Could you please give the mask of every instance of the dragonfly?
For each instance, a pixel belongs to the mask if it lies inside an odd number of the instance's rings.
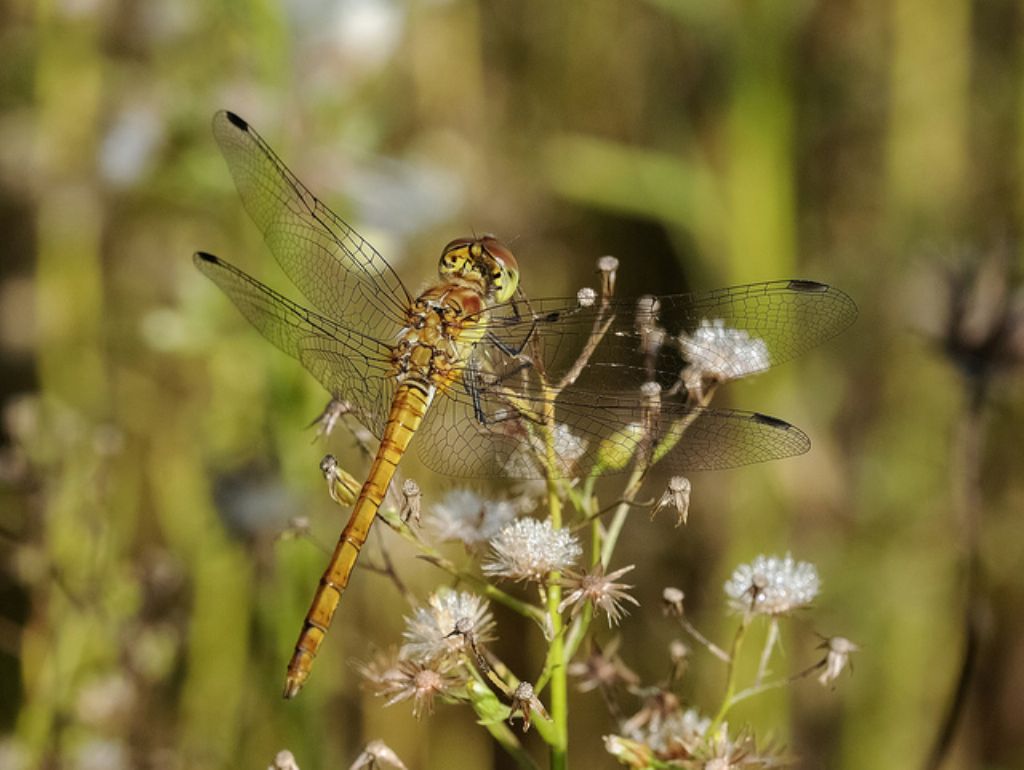
[[[808,436],[787,422],[758,413],[709,407],[692,380],[723,379],[723,339],[749,354],[740,374],[753,374],[791,358],[841,332],[857,315],[853,301],[839,289],[808,280],[783,280],[732,287],[701,294],[673,294],[632,299],[585,291],[574,297],[530,299],[519,286],[520,268],[510,249],[492,235],[455,238],[441,250],[438,280],[415,296],[376,249],[308,190],[248,123],[233,112],[221,111],[214,116],[213,131],[244,205],[280,266],[312,307],[300,305],[214,255],[197,251],[193,260],[270,342],[296,359],[379,440],[378,449],[317,588],[287,669],[284,697],[293,698],[305,683],[396,469],[415,436],[417,455],[430,470],[453,476],[562,479],[621,470],[624,464],[609,462],[609,446],[628,457],[647,441],[647,459],[673,472],[726,468],[801,454],[809,448]]]

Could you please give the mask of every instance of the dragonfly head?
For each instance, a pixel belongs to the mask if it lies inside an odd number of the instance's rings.
[[[518,264],[512,253],[492,235],[485,235],[478,238],[458,238],[446,245],[442,252],[439,265],[439,274],[444,279],[457,278],[481,287],[484,294],[501,303],[510,300],[518,286],[519,272]]]

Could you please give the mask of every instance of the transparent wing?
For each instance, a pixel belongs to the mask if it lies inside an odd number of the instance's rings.
[[[654,461],[671,472],[724,469],[803,454],[811,445],[805,433],[786,422],[757,413],[732,410],[690,407],[681,402],[663,403],[655,416],[648,412],[641,394],[591,394],[591,403],[556,400],[554,444],[557,458],[556,475],[569,478],[587,475],[597,463],[604,462],[608,474],[628,469],[628,461],[645,445],[653,452]],[[496,391],[473,394],[455,390],[436,399],[417,435],[417,452],[426,466],[439,473],[465,477],[543,478],[543,470],[534,453],[545,445],[539,425],[518,416]],[[540,400],[517,396],[517,405],[539,413]],[[643,445],[644,437],[649,436],[652,443]]]
[[[694,407],[680,381],[688,366],[720,380],[758,373],[792,358],[839,333],[856,319],[856,307],[849,297],[835,288],[808,281],[776,281],[709,292],[624,300],[584,307],[575,299],[520,300],[487,311],[488,339],[477,345],[458,385],[439,397],[420,430],[419,451],[428,467],[452,475],[534,477],[541,469],[521,460],[527,447],[540,441],[537,425],[519,414],[541,414],[543,384],[564,384],[555,405],[555,422],[561,425],[556,441],[566,475],[585,473],[598,461],[599,452],[628,454],[637,449],[638,431],[646,431],[656,459],[673,471],[725,468],[791,456],[808,450],[809,439],[793,425],[756,413]],[[652,381],[660,384],[663,394],[655,415],[640,386]],[[581,353],[597,340],[584,367],[577,366]]]
[[[680,294],[634,299],[614,299],[605,306],[581,307],[576,299],[559,298],[512,302],[486,311],[492,342],[505,351],[523,348],[523,352],[551,382],[557,382],[571,370],[586,342],[598,327],[608,323],[608,329],[574,386],[581,392],[627,391],[653,380],[667,389],[673,386],[686,365],[733,375],[726,379],[758,373],[793,358],[840,333],[854,321],[858,312],[853,301],[839,289],[811,281],[786,280],[732,287],[701,294]]]
[[[240,270],[212,255],[200,252],[194,256],[195,265],[225,292],[250,322],[273,344],[302,363],[334,397],[351,403],[356,417],[379,438],[382,433],[393,394],[393,378],[388,376],[390,351],[386,344],[322,316],[286,298]]]
[[[392,340],[412,299],[397,275],[380,254],[352,228],[314,196],[281,161],[261,137],[241,118],[231,112],[221,111],[214,116],[213,132],[225,158],[247,211],[263,233],[267,243],[283,270],[307,299],[325,315],[353,328],[365,329],[369,336]]]

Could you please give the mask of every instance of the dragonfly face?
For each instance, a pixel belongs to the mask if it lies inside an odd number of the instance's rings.
[[[509,302],[518,286],[519,274],[518,263],[510,251],[493,236],[485,235],[479,238],[459,238],[452,241],[443,249],[439,265],[439,274],[443,281],[464,281],[480,289],[482,295],[494,298],[495,303]]]

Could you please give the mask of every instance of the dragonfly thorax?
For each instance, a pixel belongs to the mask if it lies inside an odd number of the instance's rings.
[[[473,345],[480,341],[486,327],[480,312],[485,309],[485,300],[478,287],[457,282],[448,281],[429,288],[418,297],[408,312],[405,326],[399,334],[391,356],[393,374],[399,382],[411,380],[430,386],[443,388],[455,380]]]
[[[500,303],[510,300],[518,285],[519,271],[517,261],[509,250],[490,234],[477,238],[461,238],[453,240],[443,249],[439,264],[439,274],[443,281],[454,281],[479,288],[481,294]]]

